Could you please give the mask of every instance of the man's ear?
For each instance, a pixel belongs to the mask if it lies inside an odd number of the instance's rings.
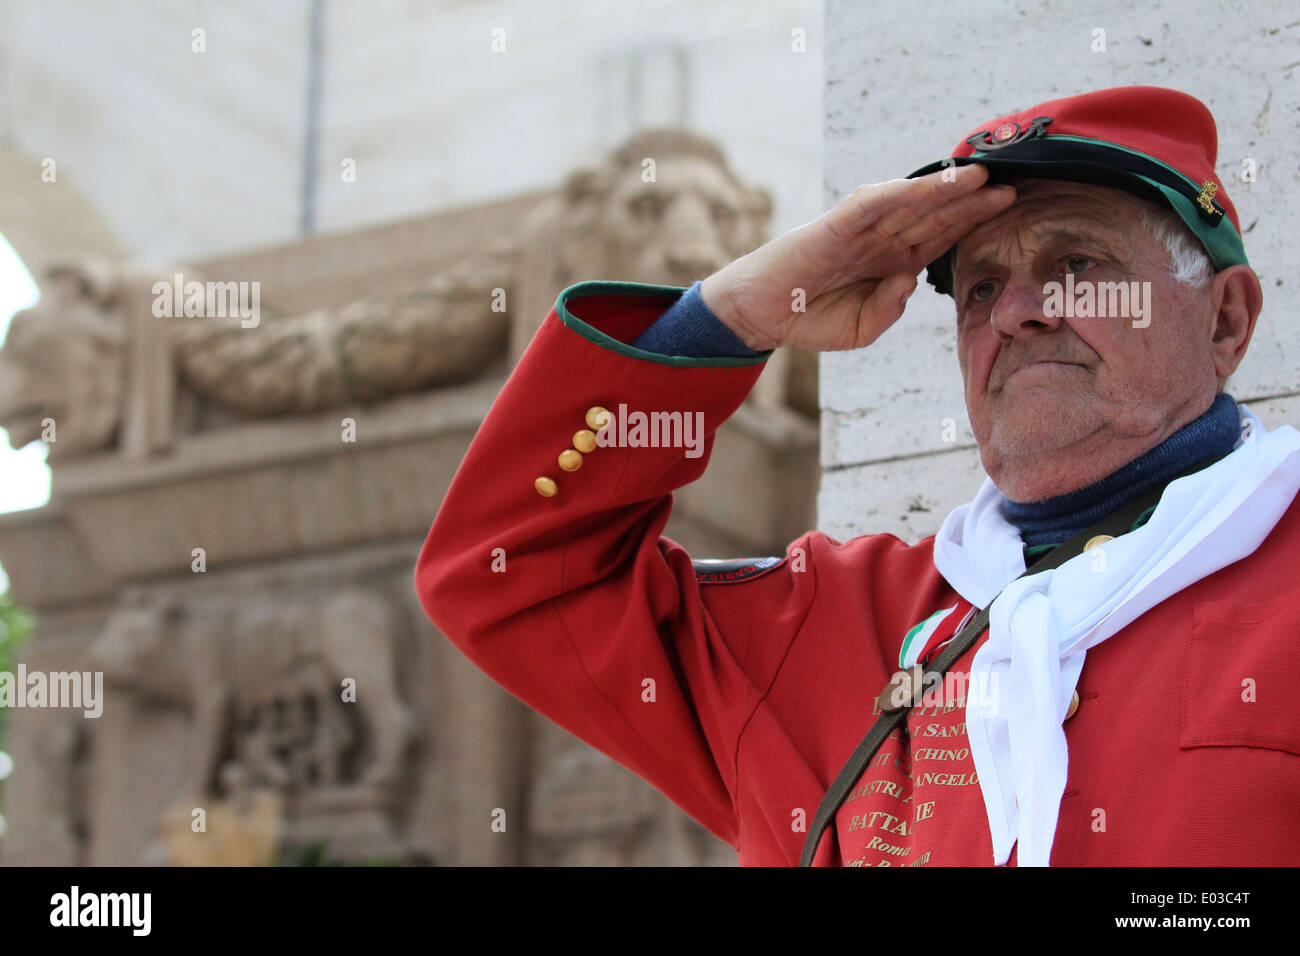
[[[1237,368],[1247,349],[1262,307],[1262,289],[1257,275],[1249,265],[1235,265],[1217,273],[1211,283],[1211,304],[1214,311],[1214,323],[1212,341],[1216,373],[1221,386]]]

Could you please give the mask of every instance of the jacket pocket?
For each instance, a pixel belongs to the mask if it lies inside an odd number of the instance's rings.
[[[1300,755],[1300,660],[1295,596],[1289,593],[1258,601],[1232,598],[1201,602],[1193,608],[1193,629],[1189,640],[1183,690],[1179,747],[1249,747],[1274,749]]]

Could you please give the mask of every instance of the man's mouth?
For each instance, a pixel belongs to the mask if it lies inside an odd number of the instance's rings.
[[[1029,369],[1049,368],[1059,368],[1084,367],[1078,363],[1068,362],[1056,360],[1040,360],[1020,366],[1007,376],[1008,380],[1013,375]]]
[[[1041,359],[1027,362],[1016,367],[999,378],[995,386],[990,383],[990,392],[997,392],[1007,387],[1011,380],[1023,372],[1029,373],[1029,377],[1025,379],[1027,383],[1035,379],[1044,377],[1049,378],[1062,374],[1065,369],[1077,368],[1084,369],[1088,368],[1083,363],[1052,359]]]

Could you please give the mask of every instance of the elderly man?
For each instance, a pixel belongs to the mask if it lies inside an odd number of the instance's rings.
[[[981,125],[947,158],[904,179],[861,187],[825,214],[733,262],[688,290],[613,282],[583,282],[564,291],[483,424],[434,523],[415,576],[426,611],[450,639],[510,692],[644,777],[738,851],[742,865],[1277,864],[1300,861],[1300,737],[1294,560],[1300,538],[1300,435],[1290,425],[1270,431],[1223,390],[1249,344],[1263,295],[1243,249],[1237,216],[1215,172],[1216,128],[1204,105],[1181,92],[1136,86],[1057,100]],[[883,533],[840,542],[813,531],[791,544],[784,558],[698,563],[662,534],[675,490],[700,475],[708,458],[637,436],[606,409],[702,418],[706,441],[743,400],[772,349],[785,344],[827,351],[867,347],[900,317],[926,265],[930,282],[955,299],[957,345],[969,416],[988,478],[978,493],[915,546]]]

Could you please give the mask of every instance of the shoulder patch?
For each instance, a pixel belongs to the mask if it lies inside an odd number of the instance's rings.
[[[734,559],[699,559],[692,562],[698,584],[719,584],[732,583],[754,579],[774,569],[784,563],[788,558],[771,556]]]

